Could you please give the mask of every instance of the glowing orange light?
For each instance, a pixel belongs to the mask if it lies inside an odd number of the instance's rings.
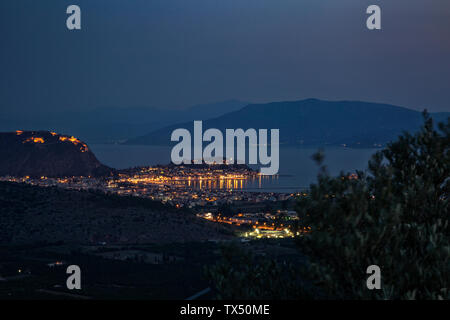
[[[70,137],[66,137],[60,136],[59,139],[60,141],[65,142],[67,141],[70,142],[75,145],[81,144],[80,151],[82,152],[86,152],[89,150],[86,144],[82,143],[81,141],[74,137],[73,136],[69,138]]]
[[[39,137],[31,137],[27,139],[22,143],[25,143],[30,142],[43,144],[46,141],[43,138]]]

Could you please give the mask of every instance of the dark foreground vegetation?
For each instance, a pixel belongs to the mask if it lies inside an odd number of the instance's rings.
[[[311,231],[298,239],[297,245],[304,258],[296,263],[283,263],[267,259],[259,259],[244,251],[228,249],[224,253],[222,261],[206,271],[218,292],[218,298],[275,299],[319,299],[450,299],[450,255],[449,205],[450,171],[450,119],[435,129],[431,119],[425,113],[425,123],[421,130],[413,135],[405,133],[381,151],[374,155],[369,164],[367,172],[357,172],[357,179],[346,172],[337,177],[330,177],[322,165],[324,156],[320,152],[314,156],[321,167],[317,185],[312,185],[309,196],[300,200],[297,209],[300,219],[300,227],[310,227]],[[366,272],[369,265],[378,265],[381,269],[381,290],[368,290],[366,281],[369,276]]]
[[[224,226],[201,220],[188,210],[180,209],[151,200],[134,197],[125,197],[101,193],[94,191],[84,191],[66,190],[55,187],[46,188],[21,184],[5,182],[0,182],[0,244],[31,244],[61,241],[68,243],[90,244],[105,243],[109,244],[120,243],[161,243],[195,241],[224,239],[229,238],[232,232]]]
[[[46,188],[14,183],[0,182],[0,299],[184,299],[209,286],[203,275],[203,267],[216,261],[218,253],[216,241],[232,238],[232,231],[224,226],[199,219],[190,211],[176,208],[146,199],[109,195],[93,191],[66,190],[54,187]],[[73,264],[80,266],[82,274],[82,289],[69,291],[66,287],[66,267]]]
[[[208,287],[203,275],[203,266],[213,263],[217,257],[216,248],[218,244],[207,242],[195,242],[170,244],[100,245],[86,245],[66,244],[60,242],[34,245],[16,245],[0,246],[0,299],[150,299],[154,300],[165,299],[184,299]],[[67,275],[65,270],[69,265],[78,265],[81,270],[81,290],[68,290],[66,286]],[[56,261],[61,264],[55,266]]]

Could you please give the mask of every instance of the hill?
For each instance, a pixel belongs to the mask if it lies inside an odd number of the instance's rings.
[[[53,132],[43,131],[15,131],[17,132],[0,133],[0,176],[22,176],[39,177],[43,176],[52,177],[83,176],[97,176],[108,175],[113,170],[101,164],[85,143],[74,137],[62,135]]]
[[[55,187],[47,188],[7,182],[0,182],[0,244],[35,244],[41,242],[53,242],[62,241],[69,243],[89,244],[101,242],[112,243],[165,243],[228,238],[223,232],[225,227],[199,219],[184,209],[176,209],[171,206],[147,199],[109,195],[97,192],[66,190]]]
[[[212,119],[203,122],[203,129],[212,128],[217,128],[224,131],[226,128],[241,129],[253,128],[280,129],[280,144],[298,146],[345,145],[355,147],[379,147],[392,140],[404,131],[416,131],[424,121],[420,112],[401,107],[391,105],[353,101],[325,101],[314,99],[307,100],[287,102],[279,102],[264,104],[251,104],[237,111]],[[169,145],[172,131],[178,128],[185,128],[192,131],[194,122],[186,122],[161,129],[144,136],[128,140],[126,144]],[[450,113],[431,114],[436,121],[441,121],[447,118]]]

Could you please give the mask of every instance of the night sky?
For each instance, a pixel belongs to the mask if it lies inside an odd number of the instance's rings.
[[[0,109],[4,110],[67,110],[96,108],[105,106],[180,108],[196,104],[235,99],[253,102],[267,102],[308,98],[357,100],[390,103],[420,110],[426,107],[431,111],[450,111],[450,0],[438,0],[220,0],[0,0]],[[382,31],[370,31],[365,28],[366,8],[372,4],[380,4],[382,11]],[[66,27],[66,7],[71,4],[80,5],[82,12],[82,31],[69,31]]]

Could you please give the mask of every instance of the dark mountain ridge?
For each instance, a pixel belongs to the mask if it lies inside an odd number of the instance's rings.
[[[198,218],[191,212],[186,209],[180,209],[148,199],[135,197],[114,195],[93,191],[87,191],[67,190],[56,187],[39,187],[20,183],[0,182],[0,205],[1,209],[0,230],[0,244],[21,244],[54,243],[60,241],[67,243],[90,244],[96,244],[100,242],[115,243],[162,243],[198,241],[205,241],[211,239],[227,239],[232,237],[232,229]]]
[[[237,111],[212,119],[203,122],[203,130],[210,128],[217,128],[221,130],[242,128],[269,129],[280,129],[280,144],[296,146],[344,145],[355,147],[380,147],[395,138],[404,131],[416,131],[424,121],[421,112],[393,105],[352,101],[325,101],[314,99],[307,100],[286,102],[277,102],[265,104],[251,104]],[[186,128],[192,132],[194,122],[186,122],[161,129],[144,136],[129,140],[126,144],[169,145],[172,131],[178,128]],[[450,113],[436,113],[431,115],[435,121],[442,121],[449,117]]]
[[[100,163],[85,143],[72,136],[61,135],[54,132],[42,131],[15,131],[17,132],[0,133],[0,176],[14,176],[21,177],[25,176],[36,177],[43,177],[98,176],[109,175],[113,170]]]

